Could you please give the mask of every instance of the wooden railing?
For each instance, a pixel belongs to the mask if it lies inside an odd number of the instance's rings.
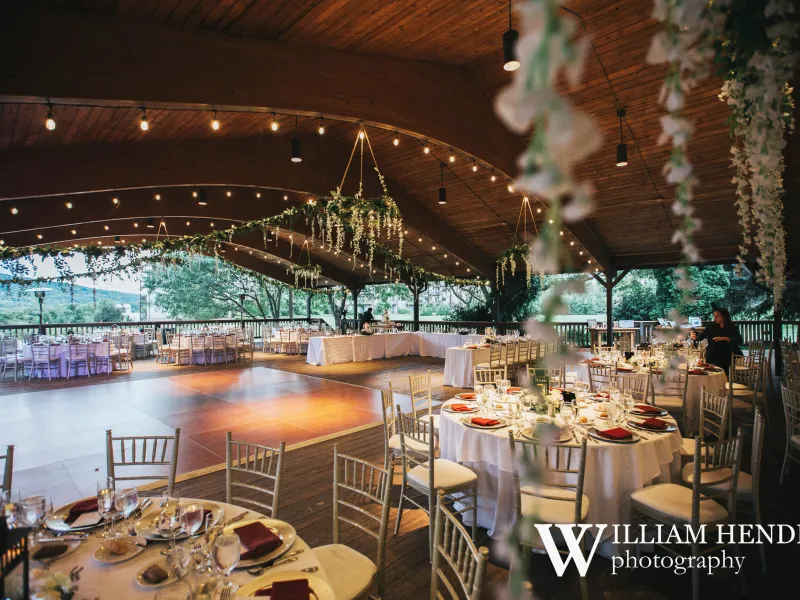
[[[265,328],[276,328],[304,324],[317,325],[324,320],[316,318],[282,318],[280,319],[242,319],[196,320],[168,320],[125,322],[115,323],[120,328],[137,330],[143,328],[155,327],[167,329],[198,329],[204,326],[213,327],[226,326],[240,326],[243,322],[245,327],[253,328],[255,337],[263,337]],[[91,323],[60,323],[43,325],[46,334],[51,336],[64,335],[70,332],[77,334],[91,333],[97,330],[107,330],[114,324],[103,322]],[[22,337],[26,333],[36,334],[39,329],[39,324],[12,325],[0,324],[0,335]]]

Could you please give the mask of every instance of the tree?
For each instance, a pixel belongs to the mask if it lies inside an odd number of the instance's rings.
[[[116,307],[114,303],[109,300],[101,300],[97,305],[93,318],[95,322],[113,323],[117,322],[121,322],[125,320],[122,310]]]
[[[505,284],[500,290],[500,321],[522,321],[527,319],[533,311],[540,284],[538,277],[533,277],[530,288],[527,285],[524,274],[517,274],[513,276],[506,276]],[[477,321],[494,321],[494,290],[491,286],[479,284],[474,286],[451,286],[452,293],[461,301],[463,305],[452,310],[450,314],[450,320]]]

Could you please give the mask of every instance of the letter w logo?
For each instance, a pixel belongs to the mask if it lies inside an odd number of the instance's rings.
[[[541,537],[546,550],[558,576],[562,577],[570,561],[574,561],[581,577],[585,576],[598,544],[602,538],[602,534],[606,526],[605,524],[595,525],[600,529],[587,559],[584,558],[580,545],[580,541],[591,526],[587,524],[572,525],[568,524],[558,524],[554,526],[560,530],[568,550],[567,560],[562,560],[561,555],[553,539],[550,529],[553,525],[549,524],[534,524]],[[575,526],[580,528],[580,533],[576,538],[574,530]]]

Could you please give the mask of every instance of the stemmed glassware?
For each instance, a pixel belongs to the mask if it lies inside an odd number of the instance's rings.
[[[106,479],[97,481],[97,491],[98,511],[104,522],[104,526],[103,531],[98,534],[101,537],[107,538],[113,536],[113,531],[107,526],[110,520],[113,527],[113,519],[116,512],[116,493],[113,478],[107,477]]]
[[[20,491],[16,489],[0,491],[0,516],[5,517],[8,528],[14,528],[22,518],[22,507],[20,499]]]
[[[630,412],[634,406],[635,402],[631,392],[627,390],[623,393],[622,399],[622,403],[624,407],[625,414],[626,421],[630,414]]]
[[[212,544],[212,556],[214,564],[223,575],[225,586],[231,585],[230,578],[230,574],[239,563],[241,550],[239,537],[234,533],[226,534],[223,533],[215,538]]]
[[[42,495],[32,495],[24,499],[21,504],[22,516],[22,520],[28,525],[35,529],[34,541],[38,541],[44,527],[44,520],[53,510],[52,500],[48,496]]]

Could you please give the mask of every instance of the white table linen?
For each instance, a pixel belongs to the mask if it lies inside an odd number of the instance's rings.
[[[446,351],[443,385],[461,388],[473,388],[474,366],[483,362],[489,362],[490,356],[490,348],[469,349],[461,347],[450,347]]]
[[[69,344],[64,343],[49,347],[55,349],[55,358],[59,358],[59,367],[58,376],[66,379],[68,371]],[[89,342],[89,354],[94,353],[97,357],[109,359],[110,353],[110,342]],[[110,360],[105,365],[99,366],[100,370],[98,374],[93,367],[91,358],[89,358],[90,368],[92,368],[90,375],[101,374],[108,374],[113,367]],[[23,361],[28,361],[32,360],[33,354],[33,346],[30,344],[24,344],[22,350]],[[86,376],[86,368],[82,366],[73,367],[71,377],[80,376]],[[34,378],[48,378],[46,370],[42,369],[34,372]],[[51,376],[56,376],[54,372]]]
[[[712,372],[705,375],[695,375],[689,374],[686,403],[687,413],[687,429],[691,432],[696,430],[699,419],[699,413],[703,386],[707,392],[723,396],[727,393],[726,387],[727,378],[724,372]],[[584,363],[577,366],[578,380],[588,382],[588,367]],[[646,378],[649,374],[645,371],[642,372],[618,372],[619,376],[627,377]],[[654,379],[655,395],[659,394],[664,385],[656,375]]]
[[[681,463],[680,453],[682,439],[678,430],[669,434],[645,434],[649,437],[634,444],[596,443],[588,441],[584,493],[590,500],[587,524],[630,524],[630,493],[653,483],[667,482],[679,476]],[[491,431],[474,429],[461,423],[462,414],[442,412],[440,422],[440,445],[442,458],[452,460],[467,466],[478,474],[478,524],[488,529],[491,537],[502,538],[514,520],[514,506],[511,456],[507,428]],[[464,513],[465,520],[471,523],[471,513]],[[611,535],[610,528],[606,528],[605,536]],[[590,530],[596,534],[597,527]]]
[[[457,333],[437,333],[417,332],[419,339],[419,354],[422,356],[445,358],[447,348],[459,346],[464,343],[465,336]]]
[[[409,332],[400,332],[396,333],[389,333],[382,335],[385,345],[385,358],[412,355],[414,347],[413,340],[416,334]]]
[[[68,573],[74,567],[83,567],[79,583],[79,596],[87,598],[107,598],[112,590],[114,600],[124,600],[153,599],[156,590],[142,588],[135,583],[136,573],[151,562],[161,558],[160,551],[167,547],[166,543],[150,543],[148,548],[137,556],[122,563],[107,565],[97,562],[93,557],[93,553],[102,540],[90,536],[74,553],[52,563],[51,571]],[[315,575],[325,580],[326,576],[322,567],[305,541],[298,536],[291,550],[303,549],[304,553],[297,555],[296,561],[286,565],[272,568],[268,573],[277,573],[283,571],[295,571],[314,566],[319,567]],[[224,511],[224,520],[229,519],[243,512],[244,508],[221,502],[216,502]],[[235,583],[242,585],[255,579],[244,570],[235,570],[231,577]],[[264,516],[251,510],[247,518],[258,518]],[[188,503],[193,499],[181,499],[182,503]],[[31,566],[40,566],[35,562]]]

